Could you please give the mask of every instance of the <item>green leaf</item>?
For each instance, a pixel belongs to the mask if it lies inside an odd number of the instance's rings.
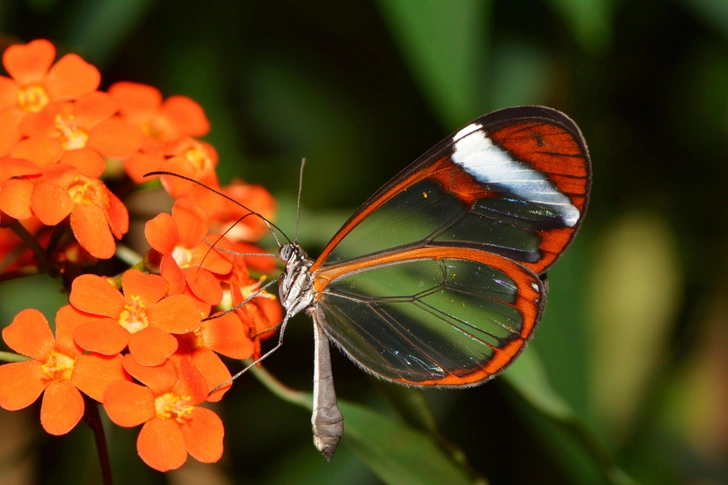
[[[445,126],[458,126],[481,112],[483,100],[482,91],[486,41],[486,30],[489,20],[489,2],[477,0],[460,0],[456,2],[444,2],[440,0],[379,0],[380,10],[402,52],[405,61],[413,72],[422,90]]]
[[[407,387],[386,382],[372,377],[370,380],[379,393],[382,395],[390,406],[404,422],[415,429],[430,433],[437,433],[437,424],[432,409],[421,390]]]
[[[429,435],[387,418],[365,407],[344,401],[338,402],[345,419],[345,434],[342,442],[353,450],[386,483],[399,484],[403,483],[412,484],[465,484],[475,482],[461,466],[455,463]]]
[[[68,303],[68,297],[63,291],[63,285],[60,278],[54,279],[47,275],[39,275],[30,277],[9,280],[0,283],[0,295],[2,295],[2,304],[0,308],[0,327],[4,327],[10,324],[17,313],[27,308],[34,308],[42,312],[52,328],[55,328],[55,316],[58,309]]]
[[[612,34],[611,30],[614,2],[607,0],[547,0],[562,17],[583,49],[592,53],[603,51],[611,40]]]
[[[67,9],[65,22],[59,21],[62,25],[66,24],[66,30],[63,36],[73,49],[77,49],[89,61],[101,68],[110,62],[113,56],[136,26],[137,27],[156,2],[152,0],[108,0],[101,2],[93,0],[86,0]]]
[[[437,439],[430,435],[393,420],[365,407],[339,399],[338,404],[344,416],[345,431],[342,443],[356,453],[384,483],[401,484],[458,484],[483,483],[483,478],[473,478],[465,466],[453,460],[450,453],[440,446]],[[264,369],[254,367],[250,370],[266,387],[284,400],[308,409],[312,410],[312,395],[292,390],[285,387]]]
[[[504,375],[504,380],[510,384],[513,388],[532,408],[563,429],[601,472],[608,483],[621,485],[634,484],[634,480],[617,466],[604,446],[595,435],[560,396],[551,388],[535,352],[523,353]]]
[[[724,35],[728,37],[728,2],[724,1],[708,0],[682,0],[682,3],[707,23],[712,24],[721,30]]]

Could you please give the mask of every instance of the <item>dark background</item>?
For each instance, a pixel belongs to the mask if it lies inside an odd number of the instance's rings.
[[[592,438],[624,472],[644,484],[728,483],[728,308],[726,272],[728,142],[728,2],[717,0],[591,0],[489,1],[385,0],[366,2],[131,0],[0,0],[0,44],[46,38],[57,44],[60,53],[77,52],[102,71],[102,90],[120,79],[152,84],[164,93],[189,95],[205,108],[213,129],[206,139],[219,150],[221,179],[236,177],[267,187],[279,200],[278,224],[292,235],[295,227],[295,200],[300,159],[306,156],[300,241],[314,256],[355,208],[393,175],[445,136],[485,112],[513,105],[544,104],[564,111],[579,124],[590,147],[594,176],[591,204],[580,237],[549,275],[551,291],[546,314],[524,358],[532,362],[577,418],[566,424],[524,397],[508,372],[494,382],[472,390],[427,392],[443,437],[462,448],[471,466],[492,483],[628,483],[628,479],[590,454]],[[252,376],[244,376],[217,409],[226,424],[225,456],[218,465],[199,465],[191,458],[181,471],[164,475],[150,471],[135,454],[136,431],[110,427],[113,467],[118,483],[343,483],[377,484],[380,480],[345,443],[329,465],[311,445],[309,414],[267,392]],[[3,441],[17,444],[0,453],[0,481],[100,483],[90,432],[82,426],[64,438],[51,438],[39,431],[36,406],[23,413],[0,412]],[[304,317],[291,322],[284,347],[265,364],[274,375],[290,387],[310,391],[312,370],[311,322]],[[340,397],[391,414],[368,378],[336,352],[333,368]],[[8,325],[14,313],[3,310],[1,324]]]

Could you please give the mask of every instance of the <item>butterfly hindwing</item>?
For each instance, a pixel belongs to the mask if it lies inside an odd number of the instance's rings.
[[[543,308],[545,290],[541,279],[526,268],[500,256],[469,248],[435,247],[408,250],[394,255],[384,255],[361,261],[353,268],[323,270],[316,276],[314,284],[320,296],[314,315],[316,322],[347,355],[364,369],[382,378],[414,386],[467,386],[481,382],[499,372],[521,351],[532,334]]]

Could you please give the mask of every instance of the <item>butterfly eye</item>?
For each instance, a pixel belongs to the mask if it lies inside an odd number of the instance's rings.
[[[281,258],[284,262],[288,262],[293,255],[294,251],[294,249],[292,245],[288,244],[281,247],[279,254]]]

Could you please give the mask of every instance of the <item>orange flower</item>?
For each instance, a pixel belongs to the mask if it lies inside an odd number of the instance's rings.
[[[70,214],[70,224],[74,234],[79,243],[94,256],[101,259],[107,259],[113,256],[116,248],[114,238],[119,239],[128,231],[129,217],[125,206],[100,180],[86,176],[74,168],[58,164],[45,167],[42,177],[33,188],[30,200],[30,205],[33,211],[44,224],[51,226],[57,225]]]
[[[55,47],[46,40],[36,40],[24,45],[15,45],[8,48],[3,55],[3,65],[12,78],[0,76],[0,156],[8,154],[21,138],[19,124],[27,113],[37,113],[42,111],[52,102],[73,100],[84,94],[95,91],[100,84],[100,75],[97,69],[84,61],[76,54],[65,55],[55,65],[51,66],[55,57]]]
[[[146,136],[142,151],[147,152],[153,152],[159,150],[163,143],[174,142],[185,136],[196,137],[206,136],[210,129],[210,125],[201,106],[190,98],[183,96],[173,96],[164,101],[159,90],[149,85],[128,82],[117,82],[109,88],[109,94],[118,102],[120,115],[127,121],[141,128]]]
[[[17,410],[30,406],[45,390],[41,408],[41,424],[48,433],[58,436],[67,433],[80,421],[84,411],[84,402],[79,390],[98,401],[102,400],[106,387],[112,382],[129,382],[123,370],[121,355],[103,356],[95,354],[82,354],[81,349],[74,344],[72,337],[73,332],[80,322],[68,305],[61,308],[56,315],[56,338],[54,338],[48,323],[42,314],[34,309],[27,309],[20,312],[9,326],[2,331],[3,338],[10,348],[33,359],[23,362],[0,365],[0,406],[7,410]]]
[[[32,117],[26,117],[20,125],[21,130],[28,138],[18,143],[12,151],[14,157],[28,159],[42,166],[58,162],[75,167],[89,177],[100,177],[106,167],[104,157],[124,159],[130,157],[141,147],[143,135],[140,129],[114,116],[117,110],[117,104],[110,95],[100,92],[93,92],[82,96],[73,103],[69,102],[52,104],[41,113]]]
[[[126,355],[124,359],[124,369],[145,386],[121,380],[111,384],[104,394],[103,404],[110,419],[121,427],[133,427],[143,423],[137,442],[137,449],[140,456],[147,465],[162,472],[179,468],[186,462],[188,453],[203,463],[217,462],[222,455],[224,430],[222,422],[213,411],[196,406],[207,398],[208,389],[202,374],[185,359],[181,360],[178,367],[168,360],[163,366],[151,367],[140,366]]]
[[[261,348],[260,341],[274,335],[276,327],[282,320],[283,310],[277,298],[265,290],[242,307],[241,305],[245,300],[260,289],[265,277],[258,280],[251,278],[242,257],[235,257],[232,271],[222,280],[225,288],[223,304],[219,305],[224,309],[236,308],[235,312],[247,329],[247,333],[253,341],[253,357],[257,359],[260,355]]]
[[[132,268],[122,275],[123,295],[104,278],[88,274],[77,277],[73,282],[69,301],[79,313],[84,322],[74,333],[75,342],[84,349],[106,355],[112,355],[120,352],[128,345],[129,351],[136,361],[143,365],[160,365],[177,349],[177,341],[171,334],[181,334],[193,331],[199,326],[201,318],[190,297],[183,295],[165,296],[169,285],[159,275],[148,275]]]
[[[215,188],[220,187],[215,170],[218,160],[217,151],[209,144],[189,137],[185,137],[175,142],[165,145],[162,151],[167,158],[160,168],[166,171],[185,176]],[[163,187],[174,199],[186,197],[196,201],[199,197],[189,196],[191,192],[201,197],[210,196],[211,192],[203,187],[176,177],[163,176],[161,179]]]
[[[231,358],[241,360],[249,358],[253,353],[253,343],[247,335],[239,316],[231,312],[210,320],[203,321],[198,329],[190,333],[177,336],[179,346],[172,359],[177,361],[182,358],[188,359],[193,366],[200,371],[205,378],[208,388],[212,389],[231,378],[231,374],[216,352]],[[207,400],[213,402],[219,401],[231,385],[227,385],[210,395]]]
[[[224,233],[227,238],[234,242],[241,241],[251,242],[256,241],[269,233],[269,229],[259,216],[248,216],[240,222],[241,218],[251,212],[228,200],[223,198],[223,207],[215,212],[210,212],[210,230],[217,232]],[[267,219],[272,221],[276,211],[276,202],[272,195],[263,186],[247,184],[241,180],[234,180],[231,184],[222,188],[222,193],[237,201],[258,213]]]
[[[232,266],[225,254],[211,248],[205,240],[207,234],[208,218],[205,210],[184,199],[179,199],[174,204],[171,215],[163,213],[146,223],[145,236],[151,247],[162,255],[160,267],[161,274],[170,284],[170,295],[183,293],[186,284],[198,298],[211,305],[219,303],[222,297],[222,290],[218,281],[213,274],[223,275],[228,273]],[[231,246],[224,238],[216,243],[218,247],[227,249]],[[210,242],[217,242],[218,236],[208,236]]]

